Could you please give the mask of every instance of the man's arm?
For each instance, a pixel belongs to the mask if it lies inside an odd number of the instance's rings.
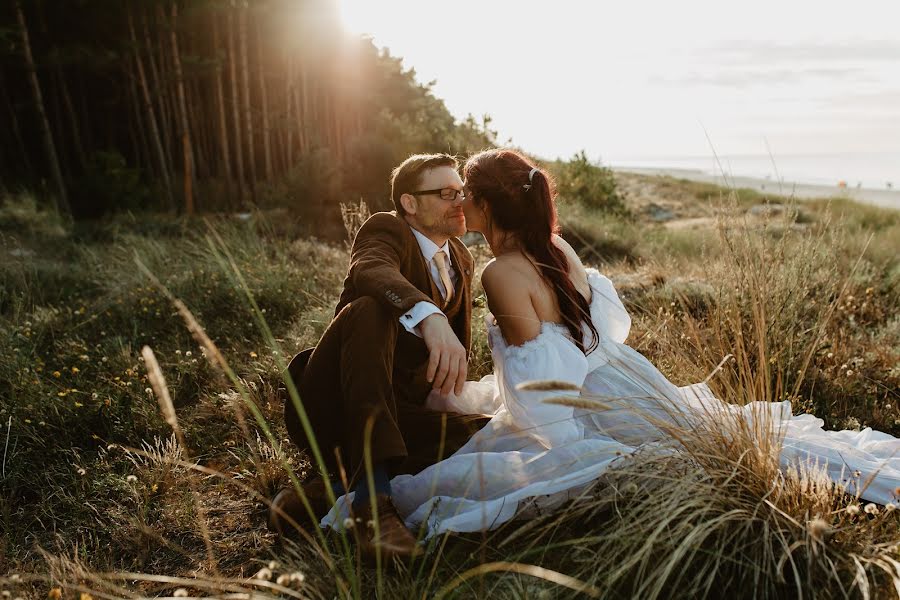
[[[432,302],[431,298],[408,281],[401,272],[401,267],[411,249],[404,230],[408,225],[397,218],[385,213],[374,215],[363,224],[356,236],[351,251],[350,267],[348,277],[357,294],[363,296],[370,296],[383,303],[398,319],[420,302]]]
[[[416,243],[411,249],[404,229],[409,225],[386,213],[373,215],[359,230],[351,250],[351,264],[348,277],[358,294],[374,297],[386,305],[405,326],[403,317],[422,302],[433,304],[432,299],[409,282],[401,272],[401,264],[409,251],[420,252]],[[444,314],[436,307],[433,311],[412,327],[418,326],[429,353],[429,363],[426,375],[434,387],[446,395],[455,389],[457,394],[461,393],[467,370],[466,352]]]

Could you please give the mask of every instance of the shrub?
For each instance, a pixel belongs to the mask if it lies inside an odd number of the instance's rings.
[[[566,162],[558,161],[551,164],[551,170],[556,178],[559,196],[564,199],[579,202],[587,208],[610,213],[624,214],[628,212],[621,196],[618,191],[613,173],[610,169],[589,161],[583,149]]]

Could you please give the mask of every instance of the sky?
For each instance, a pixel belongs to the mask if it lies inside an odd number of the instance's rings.
[[[591,159],[614,163],[668,157],[723,155],[789,155],[863,153],[896,153],[900,161],[900,0],[867,1],[799,0],[708,1],[574,0],[340,0],[343,23],[349,31],[367,34],[416,71],[419,82],[435,81],[433,89],[455,116],[490,114],[501,138],[545,158],[567,157],[583,148]]]

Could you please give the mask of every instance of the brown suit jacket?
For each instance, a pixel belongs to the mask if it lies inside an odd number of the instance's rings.
[[[373,214],[360,228],[352,245],[349,271],[345,279],[335,315],[348,303],[359,297],[370,296],[380,302],[397,320],[420,301],[435,303],[448,316],[451,326],[468,353],[471,345],[472,285],[474,262],[472,255],[459,239],[451,238],[449,244],[452,265],[457,275],[455,294],[449,306],[443,308],[443,299],[431,276],[429,266],[411,229],[405,220],[392,211]],[[401,325],[394,358],[395,388],[398,400],[420,404],[430,388],[424,377],[429,354],[422,339],[408,332]]]

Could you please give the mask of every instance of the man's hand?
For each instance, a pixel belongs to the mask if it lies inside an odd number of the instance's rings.
[[[433,389],[440,389],[441,393],[446,396],[453,390],[457,395],[461,394],[467,373],[467,362],[465,350],[450,325],[446,316],[441,313],[435,313],[425,318],[419,325],[420,331],[429,353],[429,362],[426,375],[428,381],[433,383]]]

